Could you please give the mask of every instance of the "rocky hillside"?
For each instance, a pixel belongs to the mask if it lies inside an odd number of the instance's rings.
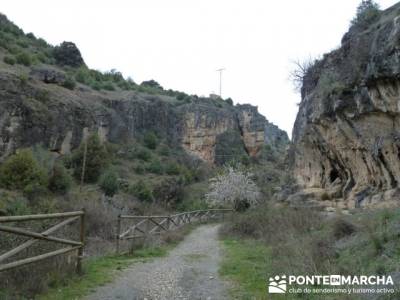
[[[386,10],[379,12],[367,22],[357,23],[355,21],[343,38],[339,48],[325,55],[308,69],[304,77],[302,91],[302,99],[293,132],[293,166],[295,178],[304,190],[302,194],[304,199],[308,195],[319,198],[325,206],[350,208],[368,206],[386,205],[398,201],[400,177],[400,72],[400,3]]]
[[[151,80],[138,85],[130,79],[124,79],[120,73],[114,70],[104,73],[88,69],[83,60],[77,47],[72,43],[66,42],[56,47],[49,45],[42,39],[38,39],[31,33],[25,34],[4,16],[0,16],[0,161],[19,148],[32,146],[39,143],[55,152],[62,154],[68,153],[79,145],[83,136],[89,132],[97,132],[104,141],[121,144],[133,139],[147,131],[152,131],[163,137],[172,145],[180,145],[190,154],[210,163],[222,163],[233,157],[240,159],[241,156],[257,156],[264,144],[275,146],[288,145],[287,134],[271,124],[252,105],[239,105],[233,106],[231,100],[204,98],[162,88],[157,82]]]

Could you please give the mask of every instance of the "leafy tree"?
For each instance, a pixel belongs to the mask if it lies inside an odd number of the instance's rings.
[[[379,5],[375,2],[372,0],[362,0],[358,7],[357,8],[356,16],[355,17],[351,22],[352,26],[353,25],[367,26],[373,22],[379,17],[380,13]]]
[[[113,169],[110,169],[101,175],[100,180],[100,187],[107,197],[108,196],[112,197],[113,196],[117,193],[119,188],[118,175]]]
[[[176,96],[176,99],[180,101],[184,100],[187,95],[186,94],[182,92],[178,92]]]
[[[72,178],[65,167],[60,163],[56,163],[53,168],[52,175],[50,176],[48,188],[52,191],[56,193],[63,194],[67,193],[70,188],[72,184]]]
[[[47,176],[45,170],[41,168],[36,160],[35,160],[31,150],[26,149],[18,152],[7,159],[0,168],[0,184],[4,187],[10,189],[23,190],[29,186],[47,186]]]
[[[235,210],[240,211],[245,209],[258,203],[261,195],[258,187],[252,179],[252,174],[242,170],[239,168],[235,169],[231,166],[226,166],[222,173],[211,179],[210,192],[206,194],[206,201],[212,206],[223,206],[227,205],[232,206]]]
[[[159,83],[154,80],[150,80],[146,81],[144,81],[140,84],[142,85],[140,86],[147,87],[163,90],[163,88]]]
[[[147,132],[144,137],[144,143],[146,147],[153,150],[156,149],[156,148],[158,144],[158,139],[154,132],[150,131],[151,132]]]
[[[86,163],[85,170],[84,178],[84,182],[96,182],[102,172],[108,164],[109,155],[105,147],[101,142],[99,136],[96,134],[91,134],[87,139]],[[85,142],[83,141],[78,149],[74,155],[73,159],[74,169],[74,174],[77,179],[81,178],[85,148]]]
[[[75,44],[71,42],[65,42],[65,41],[60,45],[55,47],[53,51],[53,55],[58,65],[62,66],[79,67],[85,64],[83,59],[79,50]]]
[[[233,100],[231,98],[227,98],[225,101],[230,105],[233,106]]]

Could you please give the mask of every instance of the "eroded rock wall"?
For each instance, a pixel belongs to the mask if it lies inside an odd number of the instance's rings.
[[[102,140],[117,143],[123,143],[149,130],[155,131],[173,145],[182,145],[187,152],[211,163],[216,162],[216,146],[221,138],[233,132],[236,139],[223,139],[236,144],[227,146],[240,147],[251,156],[256,156],[264,143],[264,137],[269,133],[265,130],[267,122],[263,116],[258,113],[257,108],[249,105],[232,106],[222,101],[218,103],[211,99],[195,99],[189,104],[179,103],[174,97],[151,95],[131,91],[101,92],[94,91],[82,85],[71,91],[56,84],[48,83],[34,72],[28,80],[23,80],[14,73],[0,71],[0,161],[19,148],[40,144],[55,152],[62,154],[68,153],[79,145],[83,136],[91,132],[97,132]]]
[[[366,28],[352,27],[344,37],[340,48],[326,55],[307,72],[303,82],[302,99],[293,132],[293,159],[292,164],[296,180],[303,189],[325,189],[324,199],[348,208],[373,205],[384,205],[388,202],[395,203],[399,200],[391,198],[387,195],[396,195],[400,182],[400,21],[400,6],[396,5],[382,13],[378,20]]]

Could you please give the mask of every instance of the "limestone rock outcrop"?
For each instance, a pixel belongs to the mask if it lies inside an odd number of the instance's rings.
[[[61,78],[56,71],[38,70],[31,71],[31,77],[26,83],[14,74],[0,71],[0,161],[18,148],[40,144],[62,154],[69,152],[80,144],[82,138],[87,131],[97,131],[102,139],[116,143],[122,143],[128,139],[136,137],[148,130],[156,131],[174,145],[181,145],[191,154],[211,163],[216,163],[216,149],[227,133],[233,133],[238,138],[225,145],[228,149],[218,148],[219,156],[226,155],[225,151],[236,147],[251,156],[257,155],[269,133],[266,126],[268,123],[264,117],[258,113],[257,108],[249,105],[232,106],[226,103],[217,105],[213,99],[195,99],[190,103],[179,103],[175,98],[161,95],[150,95],[134,91],[99,92],[91,90],[82,86],[72,91],[64,88],[52,81],[46,81],[46,74]]]
[[[292,167],[296,181],[304,190],[322,189],[326,192],[322,200],[337,199],[328,204],[351,208],[363,206],[377,206],[399,201],[396,197],[400,181],[400,6],[398,4],[381,13],[379,18],[366,28],[352,27],[342,40],[341,47],[326,55],[309,69],[304,78],[301,103],[293,131],[293,145],[291,149]]]
[[[163,141],[174,147],[181,146],[189,153],[210,163],[221,164],[233,158],[239,160],[243,156],[257,156],[265,143],[278,140],[278,135],[283,142],[288,143],[287,134],[272,126],[252,105],[233,105],[233,100],[225,101],[220,98],[191,96],[181,92],[165,89],[154,80],[145,81],[138,85],[131,78],[125,79],[121,73],[115,70],[104,73],[87,68],[80,51],[74,43],[66,41],[54,47],[31,33],[27,34],[4,15],[0,15],[0,163],[18,148],[40,144],[56,153],[63,154],[68,153],[80,145],[82,138],[92,132],[97,132],[102,140],[120,144],[140,138],[148,131],[156,132]],[[15,51],[23,43],[25,62],[21,66],[14,58]],[[11,33],[15,38],[8,38]]]

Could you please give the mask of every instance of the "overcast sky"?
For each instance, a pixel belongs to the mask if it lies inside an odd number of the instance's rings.
[[[208,95],[219,90],[219,77],[216,70],[224,67],[222,94],[224,98],[231,97],[235,103],[250,103],[258,106],[260,111],[272,122],[291,134],[300,96],[294,91],[288,76],[294,60],[318,56],[338,46],[342,36],[347,30],[360,0],[269,0],[116,0],[112,1],[90,0],[70,0],[66,1],[44,0],[37,1],[17,0],[2,0],[0,10],[26,32],[32,32],[55,46],[65,40],[76,43],[89,67],[104,71],[114,68],[131,77],[138,83],[144,80],[155,79],[164,87],[184,91],[190,94]],[[387,8],[398,1],[392,0],[379,0],[380,8]]]

